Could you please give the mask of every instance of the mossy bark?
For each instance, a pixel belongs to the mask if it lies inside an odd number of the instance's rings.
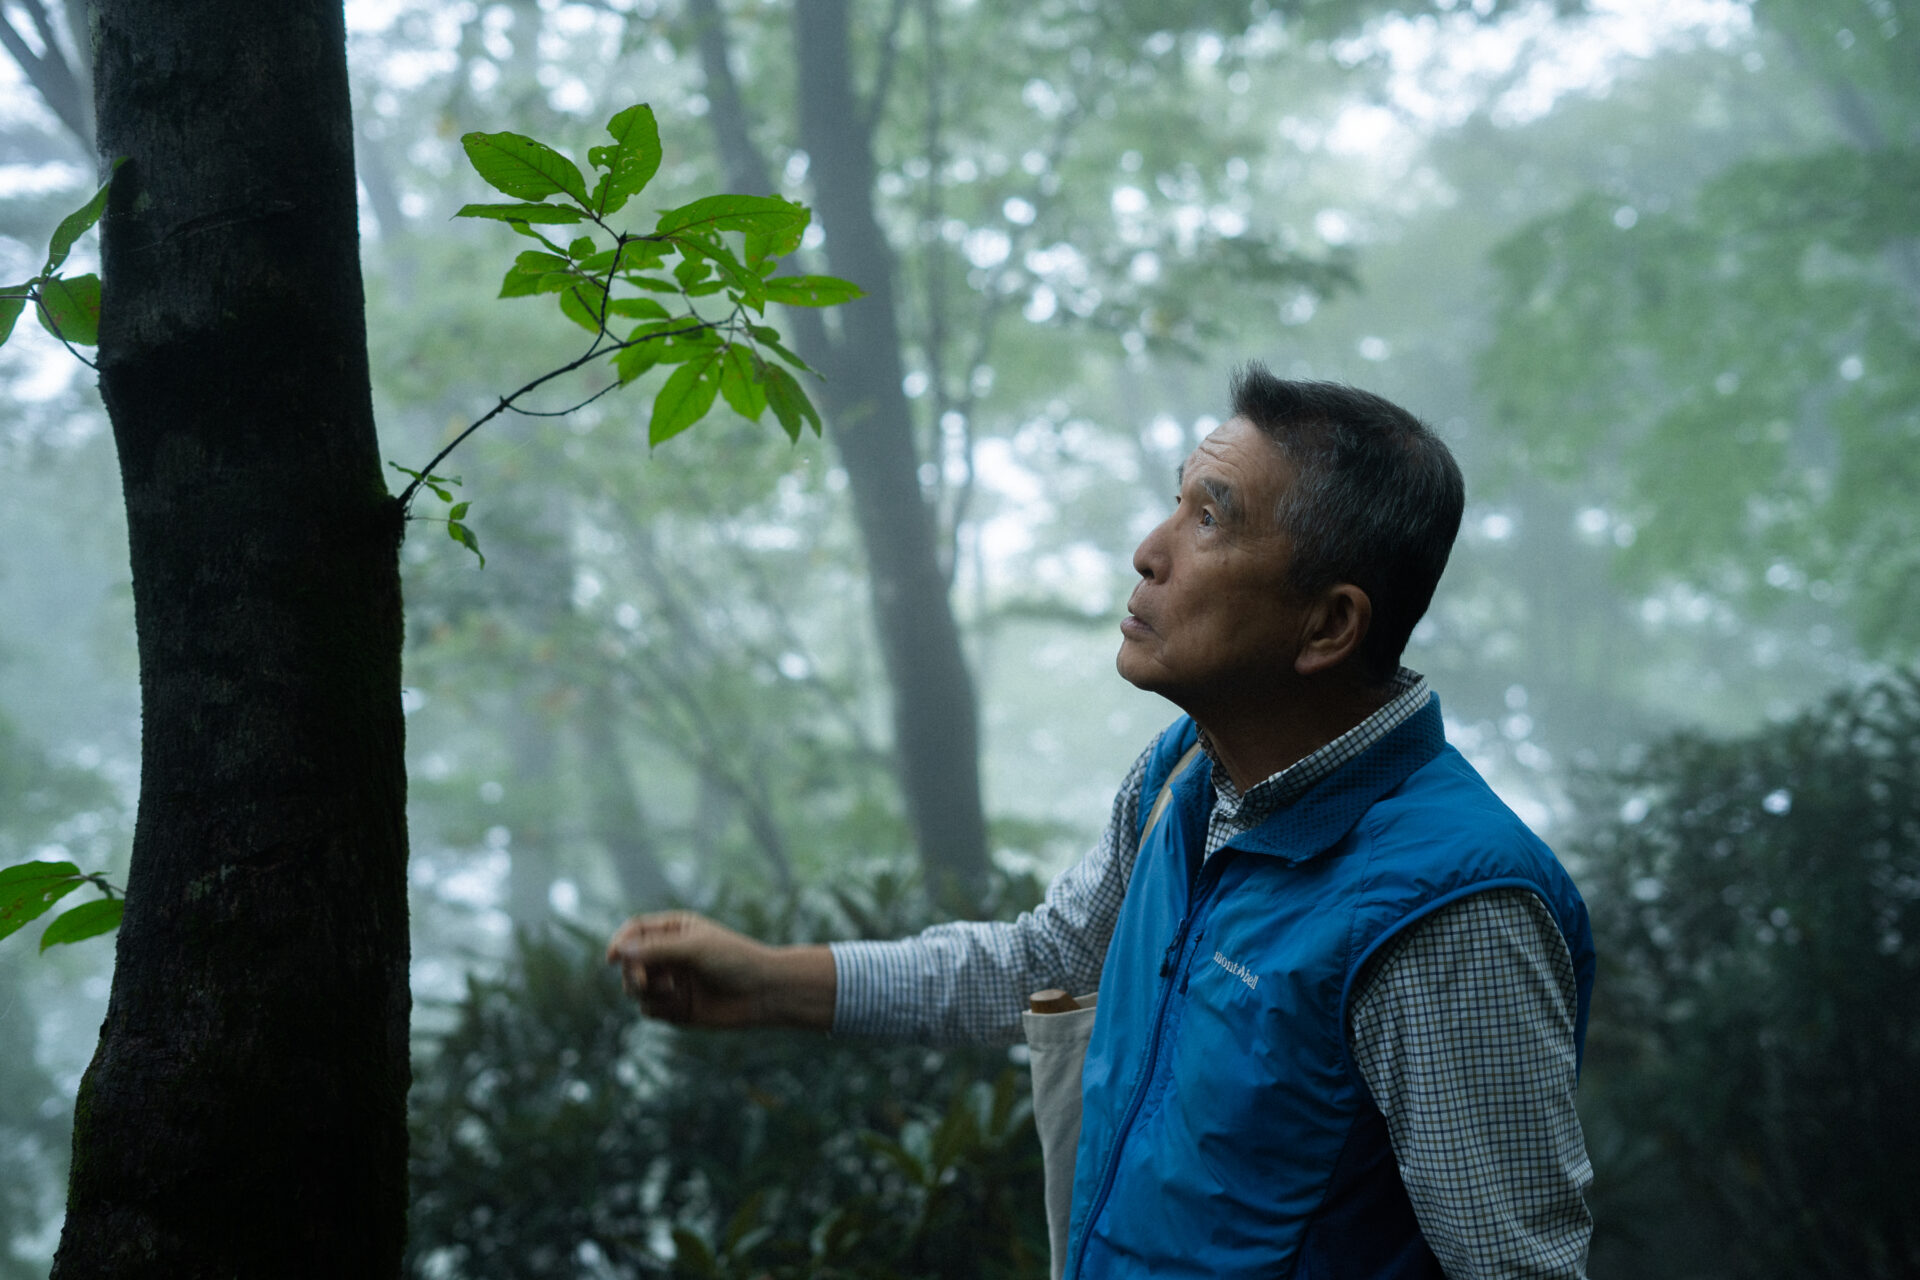
[[[397,1276],[404,1234],[408,997],[398,508],[382,480],[368,384],[343,18],[338,0],[257,5],[241,0],[99,0],[94,9],[97,117],[103,156],[125,156],[105,219],[100,379],[119,451],[128,516],[143,705],[142,790],[113,988],[99,1047],[80,1089],[68,1212],[55,1277]]]

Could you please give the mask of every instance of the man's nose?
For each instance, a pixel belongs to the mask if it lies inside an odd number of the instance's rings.
[[[1166,521],[1151,530],[1136,548],[1132,559],[1133,566],[1143,579],[1154,581],[1164,577],[1165,559],[1164,549]]]

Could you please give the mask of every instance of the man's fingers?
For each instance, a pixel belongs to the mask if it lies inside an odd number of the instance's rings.
[[[695,918],[685,911],[636,916],[623,923],[614,933],[607,946],[606,959],[608,963],[619,963],[657,952],[661,945],[685,935]]]
[[[615,931],[607,946],[606,961],[620,966],[625,993],[638,1001],[644,1014],[664,1021],[685,1023],[691,1017],[695,983],[693,968],[700,958],[705,921],[692,913],[681,911],[649,914],[630,918]]]
[[[686,1023],[691,1019],[693,991],[687,976],[670,968],[657,968],[652,976],[652,980],[639,994],[641,1009],[646,1016],[673,1023]]]

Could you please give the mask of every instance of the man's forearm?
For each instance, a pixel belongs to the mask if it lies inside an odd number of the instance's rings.
[[[762,1021],[764,1025],[830,1030],[833,1024],[836,996],[836,968],[831,949],[825,945],[795,945],[771,949],[765,986],[762,995]]]

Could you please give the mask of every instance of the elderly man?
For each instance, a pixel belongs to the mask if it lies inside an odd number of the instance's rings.
[[[1444,568],[1464,506],[1461,476],[1445,446],[1415,418],[1381,398],[1340,385],[1281,381],[1255,365],[1234,379],[1233,416],[1186,459],[1173,512],[1142,541],[1117,664],[1122,676],[1185,712],[1134,763],[1098,847],[1054,882],[1043,905],[1012,923],[951,923],[899,942],[772,949],[689,914],[637,917],[608,946],[648,1014],[704,1025],[786,1024],[946,1042],[1016,1040],[1024,994],[1043,987],[1099,990],[1098,1015],[1083,1074],[1084,1116],[1075,1174],[1068,1276],[1580,1277],[1591,1224],[1581,1194],[1591,1179],[1573,1099],[1595,961],[1583,903],[1558,862],[1443,739],[1437,700],[1398,659]]]

